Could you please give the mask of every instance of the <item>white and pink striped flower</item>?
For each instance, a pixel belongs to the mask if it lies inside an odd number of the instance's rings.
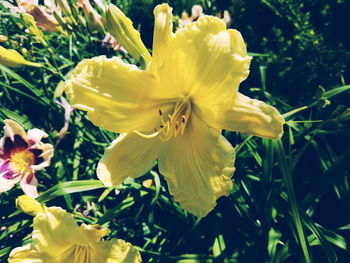
[[[25,194],[34,198],[38,196],[37,187],[38,182],[35,176],[35,171],[40,170],[50,165],[50,161],[54,152],[53,146],[50,144],[41,142],[42,138],[49,136],[46,133],[38,129],[31,129],[26,132],[19,124],[12,120],[6,119],[8,120],[4,120],[4,135],[0,140],[0,194],[12,188],[16,183],[20,182],[21,187]]]

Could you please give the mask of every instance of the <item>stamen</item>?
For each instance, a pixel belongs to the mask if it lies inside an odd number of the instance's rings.
[[[134,130],[135,133],[140,136],[147,139],[155,138],[156,137],[160,134],[159,131],[156,132],[152,134],[145,134],[140,132],[136,130]]]
[[[140,136],[147,139],[154,138],[158,136],[161,141],[167,141],[179,135],[184,133],[187,123],[188,123],[191,111],[191,101],[187,98],[183,98],[178,100],[174,106],[172,114],[166,114],[167,118],[163,115],[162,109],[158,109],[159,114],[160,118],[160,125],[154,129],[155,132],[151,134],[145,134],[136,130],[134,132]]]

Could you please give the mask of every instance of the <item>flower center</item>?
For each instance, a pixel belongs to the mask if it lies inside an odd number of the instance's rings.
[[[160,108],[159,113],[161,121],[159,128],[155,128],[155,133],[147,135],[137,131],[134,132],[145,138],[153,138],[157,136],[163,141],[167,141],[179,135],[184,133],[186,125],[188,123],[191,111],[191,101],[187,98],[182,98],[177,101],[172,114],[168,114],[166,118]]]
[[[92,252],[93,254],[93,249],[90,244],[88,246],[78,245],[74,245],[69,248],[70,249],[64,250],[62,254],[57,257],[57,262],[60,263],[64,263],[68,262],[75,263],[93,263],[93,259]]]
[[[17,172],[21,172],[29,168],[30,165],[34,164],[34,154],[28,151],[19,151],[21,152],[16,152],[12,154],[11,153],[10,162],[11,168]]]

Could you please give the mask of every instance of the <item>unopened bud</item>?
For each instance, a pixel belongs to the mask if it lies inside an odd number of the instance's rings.
[[[21,195],[23,196],[19,196],[16,200],[16,205],[18,209],[25,213],[30,215],[35,216],[40,212],[43,212],[45,207],[45,206],[40,203],[34,199],[26,195]]]
[[[57,0],[57,3],[58,5],[61,9],[63,14],[67,16],[71,16],[72,12],[70,7],[67,1],[65,0]]]
[[[4,65],[8,67],[19,68],[25,66],[42,67],[43,65],[36,63],[28,61],[19,53],[15,50],[11,49],[5,49],[4,47],[0,46],[0,64]]]
[[[121,10],[114,5],[110,4],[107,10],[106,15],[106,23],[108,30],[111,34],[122,46],[125,50],[129,53],[140,63],[143,68],[146,68],[147,64],[151,61],[151,56],[141,39],[140,34],[133,26],[132,21],[128,18],[125,15]]]
[[[34,36],[36,40],[45,46],[47,46],[48,45],[41,30],[40,31],[36,24],[36,23],[33,16],[29,14],[23,13],[21,13],[21,16],[22,20],[29,31]]]
[[[7,41],[8,39],[8,37],[3,35],[0,35],[0,42],[2,43]]]
[[[91,31],[93,31],[95,30],[101,33],[105,32],[104,31],[103,20],[101,16],[92,6],[89,1],[90,0],[78,0],[78,6],[82,8],[86,18],[88,19],[88,26]]]

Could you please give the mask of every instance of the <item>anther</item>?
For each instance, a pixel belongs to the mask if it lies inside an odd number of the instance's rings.
[[[182,123],[185,123],[186,121],[186,119],[185,115],[182,115]]]
[[[177,131],[179,129],[179,125],[178,121],[176,121],[175,128]]]
[[[164,126],[162,125],[160,125],[160,128],[164,128]]]
[[[162,116],[163,114],[160,108],[159,110],[159,115]]]

